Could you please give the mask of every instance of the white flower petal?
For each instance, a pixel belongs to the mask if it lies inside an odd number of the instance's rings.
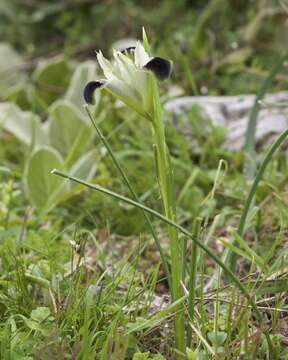
[[[131,68],[135,68],[135,65],[131,58],[128,56],[119,51],[114,50],[113,52],[114,58],[119,60],[127,67]]]
[[[110,78],[105,84],[103,88],[108,91],[111,95],[119,99],[120,100],[128,106],[132,108],[136,111],[140,113],[142,113],[142,100],[140,94],[135,90],[128,85],[128,84],[114,76],[114,77]]]
[[[145,65],[150,59],[149,55],[148,55],[140,41],[138,41],[136,46],[134,55],[135,59],[135,65],[142,68],[142,67],[146,66]]]
[[[113,54],[115,61],[113,65],[114,65],[114,74],[120,79],[127,83],[131,84],[131,78],[133,75],[133,67],[135,67],[133,63],[128,65],[126,61],[125,63],[121,57],[122,56],[120,55],[125,56],[119,52],[115,50],[114,49]]]
[[[148,82],[148,72],[143,70],[137,70],[134,72],[133,81],[133,86],[142,97],[143,99],[146,95]]]
[[[111,76],[113,71],[113,67],[111,63],[104,57],[101,51],[100,50],[97,54],[97,59],[100,66],[106,78],[109,79]]]

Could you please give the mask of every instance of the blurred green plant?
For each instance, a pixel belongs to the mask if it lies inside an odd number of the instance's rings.
[[[0,127],[15,136],[19,142],[23,144],[26,153],[23,177],[26,195],[34,206],[38,207],[43,213],[49,211],[58,203],[79,192],[79,187],[71,186],[55,179],[49,175],[50,171],[56,167],[67,170],[84,179],[91,179],[95,174],[99,160],[96,150],[92,149],[93,136],[83,112],[82,105],[79,99],[83,83],[87,81],[88,77],[96,75],[97,67],[95,63],[89,62],[77,66],[70,77],[71,65],[63,59],[52,59],[39,65],[33,74],[31,84],[25,77],[25,83],[23,87],[23,79],[16,76],[10,84],[11,88],[8,98],[15,98],[15,102],[7,102],[0,103]],[[15,91],[19,91],[19,85],[21,89],[21,94],[25,93],[32,109],[34,103],[40,115],[35,112],[21,110],[21,100],[17,106],[17,96]],[[46,119],[42,121],[44,111]],[[67,80],[71,81],[70,87]],[[63,99],[57,100],[62,95]],[[62,79],[60,84],[58,79]],[[57,93],[60,88],[61,92]]]

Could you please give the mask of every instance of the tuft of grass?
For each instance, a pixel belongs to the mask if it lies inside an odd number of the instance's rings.
[[[280,135],[270,147],[267,152],[259,169],[252,184],[249,192],[242,212],[236,237],[239,236],[239,241],[243,237],[246,223],[249,211],[251,207],[253,199],[255,196],[256,191],[260,181],[262,178],[265,171],[275,152],[279,149],[286,139],[288,135],[288,130],[284,130]],[[236,261],[236,257],[235,253],[231,253],[231,257],[228,257],[228,262],[230,262],[230,268],[235,271]],[[234,245],[238,242],[234,241]],[[246,250],[247,252],[247,247]]]
[[[52,174],[54,174],[62,177],[76,182],[94,190],[98,191],[117,199],[121,200],[138,208],[144,210],[153,215],[157,217],[169,225],[175,227],[182,233],[187,236],[193,241],[218,264],[234,283],[247,299],[249,303],[255,312],[255,315],[260,323],[262,323],[262,317],[257,306],[246,287],[242,284],[234,273],[217,257],[206,245],[201,242],[197,238],[193,237],[193,234],[188,231],[184,228],[168,218],[154,210],[132,200],[121,195],[104,188],[98,185],[93,185],[64,173],[56,169],[52,170]],[[273,359],[273,346],[271,342],[270,337],[266,330],[262,328],[262,330],[265,335],[269,352]],[[182,302],[178,301],[177,306]]]

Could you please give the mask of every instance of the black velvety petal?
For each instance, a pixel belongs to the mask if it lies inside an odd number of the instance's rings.
[[[105,83],[105,81],[103,80],[100,80],[96,81],[92,81],[87,84],[84,89],[83,94],[83,95],[85,102],[89,104],[93,104],[94,102],[93,94],[96,89],[102,87]]]
[[[147,63],[144,67],[145,68],[152,71],[159,81],[160,80],[164,80],[168,78],[171,74],[172,70],[172,61],[159,57],[155,57]]]
[[[126,48],[122,50],[121,49],[121,53],[126,54],[124,53],[129,53],[134,52],[136,47],[135,46],[131,46]]]

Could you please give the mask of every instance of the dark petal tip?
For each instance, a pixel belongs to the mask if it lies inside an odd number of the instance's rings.
[[[170,77],[172,70],[172,61],[159,57],[155,57],[147,63],[144,67],[145,68],[152,71],[159,81],[160,80],[164,80]]]
[[[91,104],[95,103],[94,102],[94,98],[93,95],[95,90],[98,88],[102,87],[106,81],[100,80],[96,81],[92,81],[87,84],[84,89],[83,94],[84,99],[86,103]]]
[[[122,54],[134,52],[136,47],[135,46],[132,46],[128,47],[122,50],[121,51]]]

